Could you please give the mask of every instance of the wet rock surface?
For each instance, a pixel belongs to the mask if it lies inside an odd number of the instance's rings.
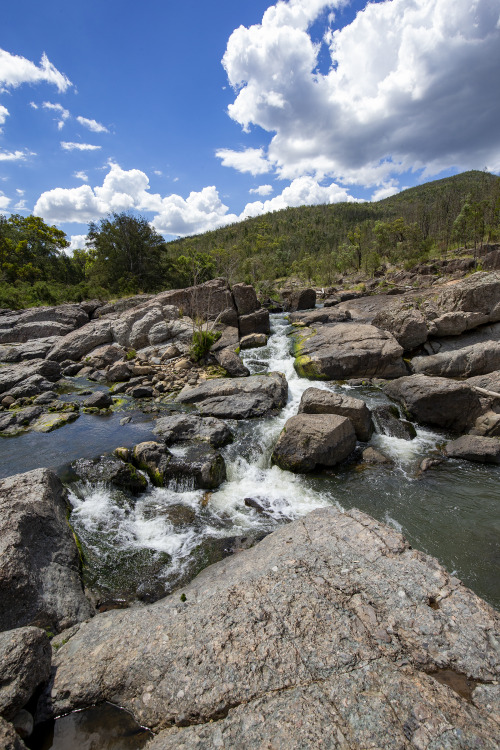
[[[45,468],[8,478],[0,481],[0,629],[6,630],[31,624],[49,628],[56,632],[92,615],[92,608],[84,596],[79,573],[80,562],[75,541],[66,519],[68,510],[63,486],[55,474]]]
[[[387,405],[382,405],[374,408],[372,411],[373,418],[378,432],[382,434],[406,440],[413,440],[416,436],[416,432],[415,428],[409,421],[401,419],[398,410],[395,406]]]
[[[310,472],[317,468],[333,466],[344,460],[354,450],[356,443],[356,437],[354,427],[351,421],[345,417],[334,414],[299,414],[287,420],[272,454],[272,461],[283,469],[301,473]]]
[[[182,442],[196,440],[206,441],[214,448],[221,447],[232,441],[232,432],[224,421],[211,417],[202,417],[192,414],[178,413],[158,419],[153,432],[162,438],[167,445]]]
[[[358,440],[365,442],[369,440],[374,430],[370,411],[363,400],[340,394],[334,393],[316,388],[309,388],[303,393],[299,407],[299,413],[316,414],[335,414],[346,417],[352,422]]]
[[[72,470],[80,480],[95,483],[110,483],[121,489],[128,491],[135,495],[139,494],[147,488],[147,479],[139,473],[133,465],[118,458],[113,456],[102,456],[94,459],[80,459],[74,462],[71,466]]]
[[[454,458],[459,458],[479,463],[485,463],[500,464],[500,440],[494,437],[490,437],[469,435],[465,435],[449,443],[445,447],[445,452],[447,456]]]
[[[43,714],[61,713],[111,699],[133,712],[137,720],[159,733],[149,747],[160,748],[231,747],[258,748],[274,745],[290,748],[314,748],[327,737],[328,748],[386,747],[497,748],[498,727],[483,694],[498,679],[499,655],[494,643],[499,624],[496,612],[449,574],[434,559],[410,548],[401,535],[358,511],[343,512],[329,507],[281,528],[251,549],[208,568],[180,592],[141,609],[106,612],[62,635],[54,659],[54,673],[45,695]],[[444,668],[469,677],[473,688],[469,701],[436,679]]]

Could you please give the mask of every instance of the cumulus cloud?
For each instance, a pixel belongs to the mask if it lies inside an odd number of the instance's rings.
[[[2,126],[5,122],[8,115],[9,117],[9,112],[7,108],[1,105],[0,106],[0,133],[4,132],[2,131]]]
[[[375,202],[391,196],[397,194],[400,190],[398,186],[392,185],[383,185],[375,191],[372,195],[370,199],[373,202]]]
[[[75,150],[84,151],[92,151],[101,149],[101,145],[96,145],[84,143],[74,142],[61,142],[61,147],[65,150],[71,151]]]
[[[88,129],[93,132],[98,133],[109,133],[108,129],[103,125],[98,122],[94,119],[90,119],[82,117],[81,115],[76,118],[80,124]]]
[[[7,209],[11,202],[10,198],[4,195],[4,193],[0,191],[0,212],[2,212]]]
[[[34,212],[50,222],[76,222],[85,223],[99,219],[110,213],[132,210],[152,215],[151,225],[162,234],[184,236],[203,232],[267,212],[279,210],[285,207],[354,200],[345,189],[334,183],[321,185],[311,177],[307,176],[296,179],[277,196],[269,200],[250,202],[239,215],[229,212],[228,206],[223,203],[215,186],[207,186],[198,191],[193,191],[185,198],[177,194],[162,196],[157,193],[151,193],[147,175],[138,169],[124,170],[118,164],[111,162],[102,184],[93,188],[89,185],[82,185],[76,188],[58,188],[42,193],[34,208]]]
[[[82,234],[80,235],[70,235],[70,246],[66,250],[67,254],[72,255],[75,249],[84,249],[86,246],[86,241],[87,235]]]
[[[72,84],[68,77],[59,71],[49,60],[46,54],[43,53],[39,66],[22,56],[14,55],[0,48],[0,92],[7,90],[9,88],[15,88],[24,83],[31,83],[31,84],[44,82],[55,85],[60,93],[65,92]]]
[[[227,113],[247,131],[254,124],[273,134],[266,156],[281,177],[289,179],[306,174],[331,177],[346,183],[385,185],[389,175],[426,167],[428,176],[447,168],[481,168],[500,163],[500,75],[500,36],[498,3],[485,0],[394,0],[367,4],[351,24],[335,31],[326,30],[322,45],[312,41],[309,28],[323,10],[342,6],[342,1],[325,3],[320,0],[292,0],[277,3],[266,11],[260,24],[236,29],[229,38],[223,63],[236,96]],[[319,53],[330,57],[330,69],[322,74],[317,67]]]
[[[88,182],[88,176],[85,171],[76,171],[73,176],[77,179],[78,179],[84,182]]]
[[[255,188],[251,188],[249,191],[250,194],[257,194],[263,196],[269,195],[273,192],[273,188],[272,186],[268,184],[264,184],[259,186]]]
[[[222,166],[231,167],[242,173],[246,172],[255,176],[259,174],[267,173],[271,170],[271,166],[265,156],[263,149],[249,148],[240,152],[228,149],[220,149],[216,151],[216,156],[222,160]]]
[[[42,107],[46,109],[57,113],[59,117],[58,122],[58,129],[61,130],[64,126],[65,122],[70,116],[69,110],[65,109],[61,104],[57,103],[52,103],[47,101],[42,103]]]
[[[6,151],[0,151],[0,162],[4,161],[7,162],[20,161],[24,161],[30,156],[37,155],[33,152],[26,150]]]

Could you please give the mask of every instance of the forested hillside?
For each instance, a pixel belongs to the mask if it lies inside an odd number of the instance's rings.
[[[277,280],[292,276],[309,283],[328,285],[340,273],[356,271],[372,274],[384,263],[399,264],[407,268],[430,257],[438,257],[460,246],[473,248],[482,242],[500,240],[500,178],[486,172],[472,171],[415,187],[375,203],[348,203],[290,208],[261,216],[204,234],[167,243],[149,225],[146,219],[124,213],[115,214],[89,226],[86,250],[77,250],[71,258],[64,253],[69,244],[63,232],[47,225],[38,217],[0,216],[0,307],[18,307],[80,300],[91,297],[109,297],[185,286],[222,275],[231,282],[246,281],[271,287]]]

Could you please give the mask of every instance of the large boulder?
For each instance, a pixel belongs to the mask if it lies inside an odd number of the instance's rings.
[[[344,394],[334,393],[316,388],[308,388],[302,395],[298,413],[315,414],[335,414],[348,418],[352,423],[358,440],[365,442],[369,440],[374,429],[370,411],[363,400],[354,398]]]
[[[295,332],[295,368],[298,374],[310,378],[340,380],[353,377],[366,377],[397,378],[407,373],[402,357],[403,349],[391,334],[370,325],[351,323],[343,323],[336,325],[324,325],[317,328],[305,328]]]
[[[0,346],[0,362],[12,363],[35,359],[44,359],[57,340],[57,336],[36,339],[23,343]]]
[[[464,435],[453,441],[448,443],[445,447],[445,452],[449,457],[456,458],[461,458],[472,462],[483,463],[500,464],[500,440],[494,437],[468,435]]]
[[[222,447],[233,440],[232,432],[224,421],[211,417],[201,417],[193,414],[175,413],[157,420],[153,432],[162,438],[167,445],[194,440],[207,442],[214,448]]]
[[[411,366],[414,373],[444,377],[470,377],[485,374],[500,369],[500,341],[488,341],[467,346],[453,351],[447,351],[428,356],[419,356],[412,359]]]
[[[453,312],[460,311],[466,313],[475,313],[477,317],[468,323],[468,329],[487,322],[495,322],[500,320],[500,273],[476,273],[462,281],[453,285],[445,287],[433,301],[436,306],[445,312]]]
[[[444,378],[426,376],[417,374],[400,378],[385,385],[383,389],[388,396],[403,405],[404,409],[418,422],[436,426],[458,432],[463,432],[473,425],[482,410],[479,394],[466,383]]]
[[[177,395],[176,402],[195,405],[200,413],[205,416],[214,416],[222,419],[226,418],[243,419],[264,416],[275,410],[283,407],[286,403],[288,392],[288,385],[285,377],[281,373],[273,372],[266,375],[256,375],[245,378],[237,379],[225,378],[210,380],[194,388],[186,387]]]
[[[240,316],[239,321],[239,327],[240,337],[244,337],[250,334],[259,333],[269,335],[270,333],[270,325],[269,310],[262,308],[250,314]]]
[[[90,322],[78,329],[60,338],[48,354],[48,358],[60,362],[64,360],[69,360],[78,361],[95,349],[102,345],[111,343],[113,338],[110,320],[104,319]]]
[[[254,312],[261,307],[260,303],[257,298],[255,290],[251,284],[239,283],[232,286],[232,292],[237,309],[238,315],[246,315]]]
[[[138,473],[136,469],[133,465],[114,456],[102,456],[91,459],[79,459],[71,465],[73,471],[79,479],[93,483],[99,483],[112,484],[120,489],[128,491],[135,495],[139,494],[147,489],[148,484],[146,479],[142,474]]]
[[[226,347],[214,353],[214,355],[217,361],[224,369],[230,377],[246,377],[250,375],[250,371],[244,364],[240,358],[231,347]]]
[[[0,715],[9,720],[13,719],[17,712],[27,704],[37,688],[48,680],[51,666],[51,646],[46,632],[40,628],[32,627],[22,627],[0,633]]]
[[[0,344],[17,343],[27,342],[36,339],[57,336],[63,336],[88,323],[89,317],[86,311],[79,305],[72,305],[68,304],[55,307],[48,307],[32,308],[16,312],[12,312],[0,318]]]
[[[411,440],[415,438],[417,434],[414,426],[409,421],[401,419],[397,407],[393,405],[384,404],[375,407],[372,411],[373,419],[378,433],[404,440]]]
[[[80,578],[80,562],[76,543],[67,521],[68,507],[63,486],[58,478],[51,470],[38,469],[27,473],[13,476],[0,481],[0,629],[5,630],[30,625],[39,625],[57,632],[89,617],[94,613],[84,595]]]
[[[292,290],[286,290],[282,291],[281,295],[283,299],[286,310],[292,312],[314,308],[316,304],[316,291],[311,288],[304,288],[306,289]]]
[[[405,351],[411,351],[425,342],[428,336],[428,331],[427,322],[421,311],[403,304],[400,308],[384,309],[379,312],[373,319],[372,324],[377,327],[390,332],[395,338]]]
[[[38,377],[37,385],[48,381],[55,382],[60,378],[61,372],[59,364],[53,360],[35,359],[27,362],[5,366],[0,368],[0,393],[4,393],[12,390],[17,386],[22,387],[28,379]],[[42,390],[35,387],[33,393],[22,395],[34,395]]]
[[[226,478],[225,462],[220,454],[208,445],[198,444],[192,444],[180,453],[174,454],[163,444],[152,441],[146,441],[135,446],[132,457],[136,466],[147,472],[155,486],[169,486],[174,489],[186,490],[199,489],[216,489]]]
[[[352,423],[348,418],[334,414],[299,414],[287,420],[272,454],[272,462],[281,468],[299,473],[311,472],[317,468],[334,466],[344,460],[354,449],[356,445],[356,434]]]
[[[458,748],[498,749],[498,724],[492,712],[499,693],[498,614],[429,556],[415,550],[393,529],[356,510],[345,512],[330,506],[280,528],[253,547],[208,568],[186,587],[154,604],[126,610],[106,612],[56,639],[53,677],[45,693],[45,715],[59,715],[108,700],[133,712],[137,720],[158,733],[149,746],[158,750],[221,748],[290,748]],[[467,688],[466,675],[470,682],[466,697],[454,691],[455,683]],[[454,678],[451,688],[441,682],[447,674]]]

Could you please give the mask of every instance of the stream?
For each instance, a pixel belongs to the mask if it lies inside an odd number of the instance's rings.
[[[375,433],[370,444],[392,459],[393,466],[368,466],[350,461],[323,474],[297,475],[271,466],[270,455],[285,421],[297,412],[303,391],[312,386],[363,398],[370,407],[389,401],[380,390],[372,387],[354,387],[299,378],[294,370],[288,333],[292,330],[284,315],[271,315],[272,334],[266,347],[245,351],[240,355],[253,374],[275,371],[284,372],[289,384],[288,405],[275,417],[229,422],[235,436],[234,442],[222,450],[227,466],[227,481],[211,494],[188,487],[150,488],[135,500],[104,485],[70,484],[71,522],[82,543],[87,562],[87,583],[108,594],[113,606],[138,597],[148,602],[192,578],[201,568],[227,554],[227,549],[252,543],[282,524],[302,516],[314,509],[335,503],[345,509],[356,507],[402,532],[413,546],[433,556],[495,607],[500,608],[499,544],[500,532],[500,468],[458,461],[448,461],[416,478],[420,461],[448,438],[444,433],[417,426],[417,438],[409,442]],[[87,457],[153,438],[154,417],[136,412],[130,424],[120,426],[120,411],[106,418],[83,414],[76,422],[48,435],[32,433],[0,441],[0,462],[3,476],[41,466],[57,467],[65,479],[64,465],[78,457]],[[266,516],[245,505],[245,497],[265,501],[270,513]],[[171,450],[178,453],[184,449],[175,445]]]

